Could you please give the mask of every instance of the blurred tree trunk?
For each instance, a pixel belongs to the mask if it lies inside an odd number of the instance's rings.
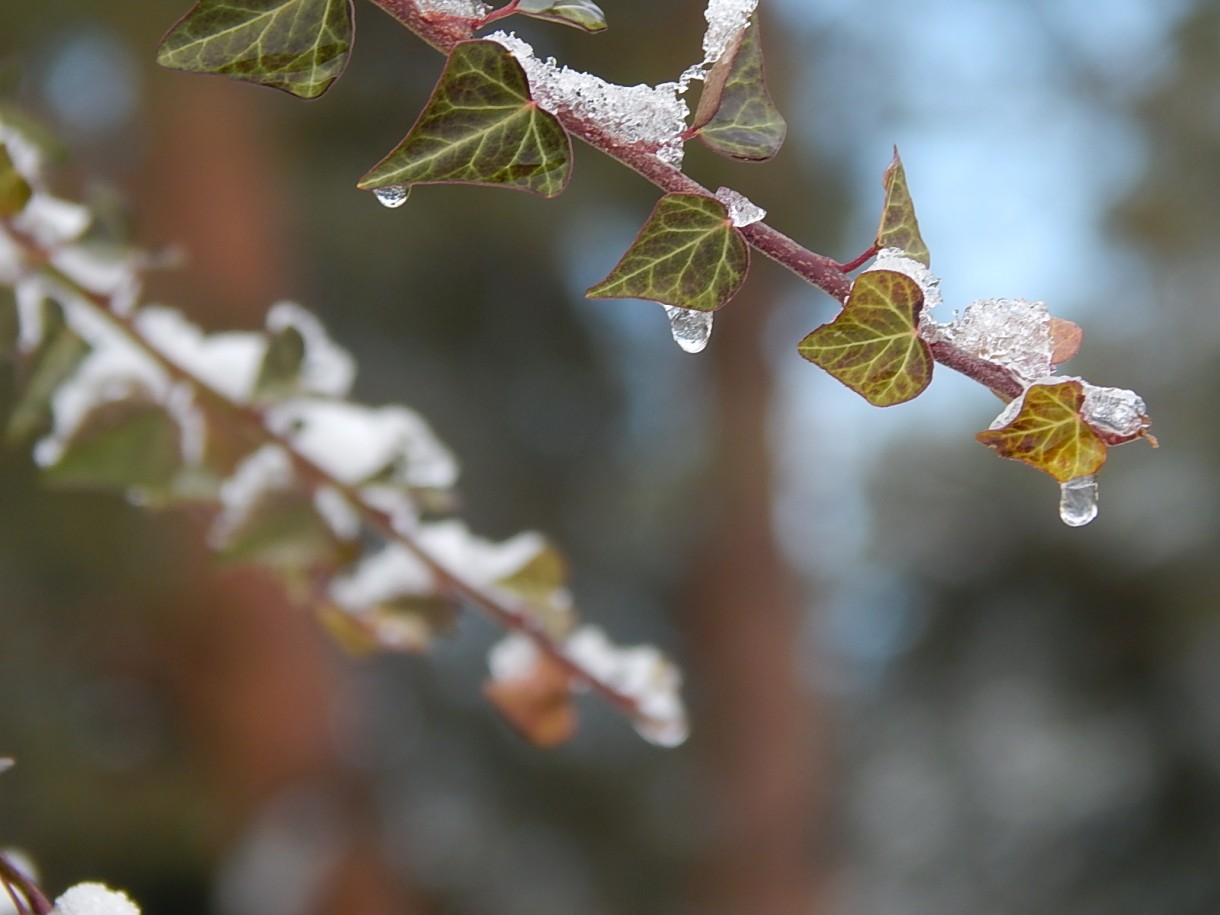
[[[690,896],[699,915],[806,915],[827,910],[826,867],[820,859],[818,843],[826,776],[825,719],[801,684],[795,656],[801,608],[800,589],[778,546],[772,519],[773,488],[768,416],[774,385],[762,340],[773,298],[760,275],[751,281],[749,300],[735,305],[730,326],[711,345],[718,407],[716,459],[707,488],[719,496],[718,515],[709,523],[710,534],[693,564],[693,574],[683,603],[697,720],[696,737],[704,768],[706,802],[712,807],[712,839],[693,876]]]

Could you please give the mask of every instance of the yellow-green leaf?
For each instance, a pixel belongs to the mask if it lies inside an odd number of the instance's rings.
[[[992,448],[1002,457],[1021,461],[1049,474],[1061,483],[1094,473],[1106,462],[1107,446],[1080,415],[1085,395],[1079,381],[1066,381],[1051,385],[1034,385],[1027,390],[1017,414],[1006,425],[977,434],[977,440]]]
[[[10,217],[21,211],[32,196],[32,189],[26,180],[17,170],[5,145],[0,142],[0,217]]]
[[[199,0],[193,8],[171,28],[161,42],[157,56],[158,64],[172,69],[222,75],[279,89],[303,98],[314,98],[323,94],[345,69],[353,40],[353,0]]]
[[[604,13],[592,0],[521,0],[515,11],[533,18],[553,21],[581,29],[588,32],[598,32],[606,29],[607,25]]]
[[[930,267],[930,253],[920,234],[914,206],[909,190],[903,166],[895,147],[893,159],[884,174],[885,201],[876,240],[877,248],[895,248],[904,252],[906,256]]]
[[[525,71],[510,51],[494,41],[461,42],[453,51],[427,105],[405,138],[357,184],[365,190],[433,183],[465,183],[504,186],[553,197],[565,188],[572,168],[570,139],[556,118],[533,103]]]
[[[906,275],[892,271],[877,270],[864,272],[856,280],[844,309],[834,321],[813,331],[797,346],[801,355],[823,369],[876,406],[888,406],[908,401],[922,392],[930,382],[934,363],[929,347],[917,334],[918,320],[923,304],[923,294],[916,282]]]
[[[67,443],[60,459],[44,471],[44,478],[51,484],[69,488],[105,489],[138,487],[156,491],[169,488],[182,464],[180,428],[160,405],[135,398],[105,403],[93,408]]]
[[[703,195],[669,194],[659,201],[632,245],[608,276],[585,292],[589,298],[638,298],[700,311],[714,311],[728,302],[741,286],[749,266],[749,251],[742,235],[729,221],[726,206],[718,200]]]
[[[699,137],[709,148],[722,155],[739,160],[762,161],[772,158],[779,150],[785,138],[787,125],[771,98],[766,84],[759,27],[756,22],[746,28],[725,51],[708,74],[693,123]]]

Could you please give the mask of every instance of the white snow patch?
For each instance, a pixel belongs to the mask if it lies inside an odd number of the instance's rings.
[[[111,889],[100,883],[85,882],[73,886],[57,899],[51,915],[140,915],[140,910],[124,893]]]
[[[234,331],[207,335],[175,310],[161,307],[146,307],[138,312],[134,322],[137,330],[148,344],[188,373],[232,401],[243,404],[249,400],[256,382],[268,344],[266,337],[260,333]]]
[[[266,329],[274,335],[291,326],[301,335],[305,344],[304,358],[301,367],[301,385],[310,394],[342,398],[348,394],[355,377],[355,363],[350,353],[333,342],[318,318],[302,307],[292,302],[278,302],[270,310],[266,319]]]
[[[222,548],[245,523],[267,493],[289,489],[294,484],[295,476],[290,456],[279,445],[265,445],[245,458],[238,466],[235,472],[220,485],[219,497],[222,508],[209,533],[209,542],[216,548]]]
[[[498,682],[507,682],[527,678],[532,674],[540,656],[540,651],[532,639],[520,633],[513,632],[495,644],[491,649],[488,656],[488,666],[492,679]]]

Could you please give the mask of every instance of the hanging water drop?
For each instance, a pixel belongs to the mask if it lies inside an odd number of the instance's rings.
[[[373,193],[378,201],[384,206],[390,208],[396,208],[402,206],[408,198],[410,191],[408,187],[401,185],[392,185],[374,189]]]
[[[713,312],[683,308],[666,305],[665,310],[670,322],[673,338],[683,351],[690,353],[699,353],[707,346],[712,330]]]
[[[1085,525],[1095,519],[1098,513],[1098,486],[1094,476],[1086,475],[1061,483],[1060,517],[1067,526],[1077,527]]]

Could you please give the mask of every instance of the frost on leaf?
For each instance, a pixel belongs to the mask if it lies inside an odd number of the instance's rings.
[[[1096,473],[1106,460],[1106,445],[1082,415],[1085,397],[1082,383],[1076,379],[1055,383],[1041,383],[1030,386],[1022,398],[1014,401],[997,418],[989,429],[975,436],[980,442],[992,448],[1002,457],[1018,460],[1049,474],[1061,483]]]
[[[566,742],[575,731],[578,719],[572,695],[571,676],[565,668],[554,659],[542,653],[528,637],[514,632],[492,647],[488,660],[490,676],[484,685],[484,695],[520,735],[534,745],[543,748],[552,748]]]
[[[701,195],[668,194],[659,201],[634,242],[606,279],[586,291],[589,298],[641,298],[672,306],[708,312],[716,310],[728,302],[741,286],[749,265],[749,250],[741,234],[730,222],[726,206],[718,200]]]
[[[368,190],[387,187],[404,188],[417,184],[458,182],[508,187],[553,197],[565,188],[571,171],[571,148],[569,136],[552,113],[533,101],[524,69],[510,51],[494,41],[461,42],[452,53],[427,105],[405,138],[360,180],[358,187]]]
[[[763,57],[758,24],[737,31],[708,72],[692,125],[702,142],[717,153],[731,158],[749,161],[766,161],[777,154],[786,136],[787,124],[771,98],[765,79]]]
[[[916,333],[924,298],[919,286],[912,278],[894,271],[874,270],[863,273],[857,278],[844,308],[834,321],[813,331],[797,347],[801,355],[877,406],[889,406],[907,401],[919,395],[930,383],[934,363],[928,344]]]
[[[559,66],[553,58],[541,60],[535,56],[530,45],[513,34],[494,32],[486,38],[507,48],[524,67],[533,99],[546,111],[572,117],[606,134],[620,145],[649,151],[668,164],[679,167],[683,158],[683,136],[690,111],[680,94],[685,88],[676,82],[665,82],[655,86],[642,85],[624,86],[613,84],[591,74]]]
[[[895,147],[893,158],[883,177],[885,196],[881,219],[876,239],[877,248],[895,248],[926,266],[930,266],[930,253],[920,234],[914,206],[909,190],[903,166]]]
[[[286,91],[301,98],[314,98],[324,93],[346,68],[353,37],[353,0],[201,0],[167,32],[158,49],[157,62],[164,67],[191,72],[217,74]]]
[[[605,30],[607,26],[605,15],[598,5],[590,0],[521,0],[516,11],[524,15],[534,18],[553,21],[581,29],[588,32],[597,32]]]

